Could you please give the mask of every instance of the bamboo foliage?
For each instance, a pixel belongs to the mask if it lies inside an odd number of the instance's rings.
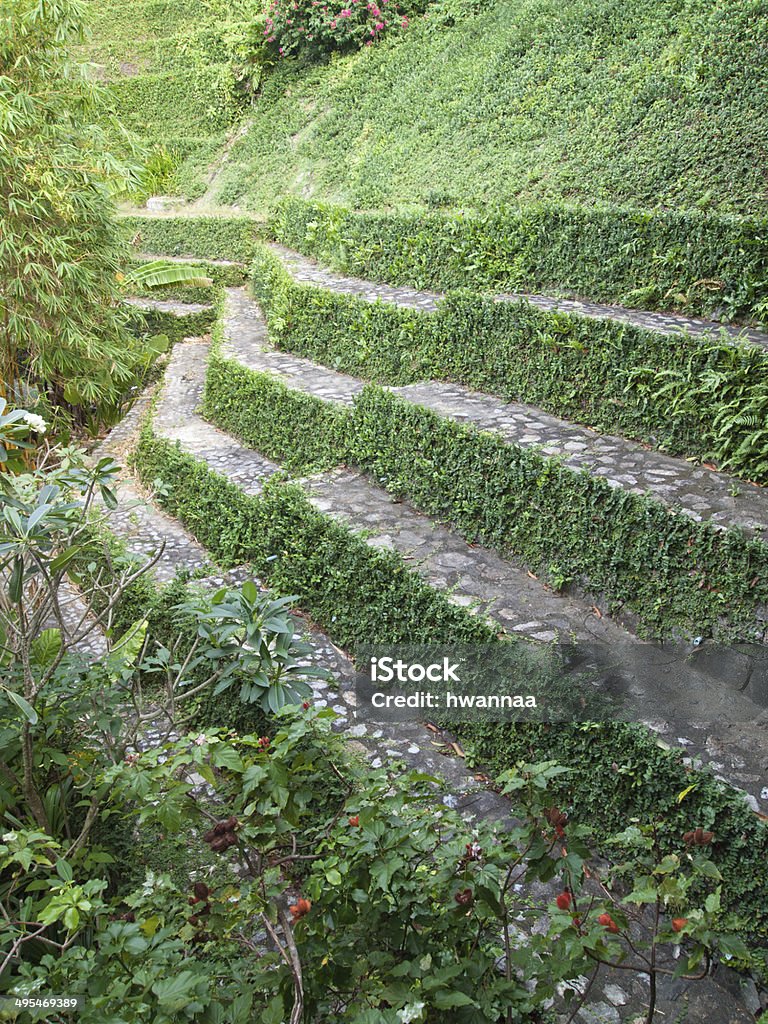
[[[80,416],[114,402],[130,381],[136,343],[126,329],[127,311],[121,307],[120,269],[126,261],[126,242],[115,218],[110,184],[127,173],[104,152],[102,132],[93,125],[98,104],[103,110],[104,92],[68,54],[68,47],[83,40],[83,6],[76,0],[4,0],[0,10],[0,386],[4,394],[18,398],[39,392],[52,403],[69,405]]]

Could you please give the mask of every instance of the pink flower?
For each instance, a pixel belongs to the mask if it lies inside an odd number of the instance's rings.
[[[367,40],[365,44],[367,46],[371,46],[372,44],[372,40]]]
[[[337,26],[337,22],[334,20],[333,19],[330,23],[330,27],[331,29],[335,29]]]
[[[282,56],[284,53],[284,48],[282,47],[279,48],[279,52]]]
[[[351,17],[352,13],[351,9],[346,8],[341,10],[339,17],[342,18],[347,18]],[[355,0],[352,1],[355,2]]]
[[[379,31],[383,30],[385,26],[383,22],[377,22],[374,27],[378,31]]]
[[[401,23],[401,27],[406,28],[409,24],[409,20],[407,16],[403,16]]]

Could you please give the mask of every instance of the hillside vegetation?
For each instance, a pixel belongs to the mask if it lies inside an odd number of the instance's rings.
[[[397,39],[315,69],[283,65],[267,81],[246,135],[233,151],[219,191],[220,200],[260,211],[276,196],[291,190],[364,208],[409,202],[443,205],[552,198],[756,213],[768,209],[765,169],[768,152],[768,20],[761,0],[714,3],[708,0],[576,0],[519,0],[491,5],[451,27],[440,23],[439,9]]]
[[[195,198],[204,191],[207,166],[220,154],[228,131],[244,116],[246,131],[231,150],[213,191],[217,201],[261,212],[286,191],[364,208],[410,203],[444,206],[549,199],[756,213],[768,211],[765,169],[768,154],[768,25],[762,0],[715,3],[710,0],[586,0],[528,0],[482,5],[461,0],[443,0],[399,36],[317,67],[286,59],[266,75],[252,109],[248,107],[231,68],[260,39],[259,4],[154,0],[96,3],[90,0],[95,34],[89,54],[116,85],[118,115],[149,142],[170,152],[177,172],[167,186]]]

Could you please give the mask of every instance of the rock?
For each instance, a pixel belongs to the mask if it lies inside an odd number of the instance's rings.
[[[175,196],[154,196],[148,198],[146,202],[146,209],[153,212],[163,212],[169,210],[175,210],[184,207],[187,203],[186,198]]]

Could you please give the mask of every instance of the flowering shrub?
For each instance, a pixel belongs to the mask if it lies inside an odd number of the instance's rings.
[[[266,16],[266,26],[263,32],[266,41],[276,52],[278,56],[288,56],[302,52],[317,57],[336,51],[346,51],[372,45],[385,35],[407,28],[410,20],[409,15],[415,13],[412,2],[406,6],[396,0],[270,0]]]

